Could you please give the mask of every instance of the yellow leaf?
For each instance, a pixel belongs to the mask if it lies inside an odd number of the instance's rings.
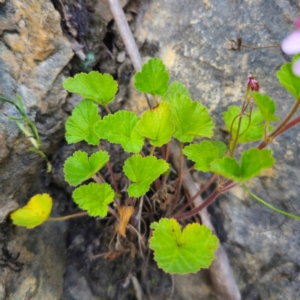
[[[120,219],[119,224],[118,224],[116,229],[119,234],[125,237],[126,227],[128,223],[130,218],[134,211],[134,207],[132,206],[120,206],[119,205],[118,210],[120,217]]]
[[[47,194],[38,194],[33,196],[25,206],[16,210],[10,215],[12,220],[14,224],[20,226],[24,226],[30,229],[35,227],[41,224],[48,219],[52,208],[52,198]]]

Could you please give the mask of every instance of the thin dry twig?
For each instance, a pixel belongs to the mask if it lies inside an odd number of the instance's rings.
[[[229,38],[226,38],[227,42],[228,42],[228,46],[229,50],[241,50],[241,48],[258,49],[275,48],[279,48],[282,46],[279,44],[271,45],[259,46],[243,44],[242,42],[242,38],[237,38],[237,40]]]

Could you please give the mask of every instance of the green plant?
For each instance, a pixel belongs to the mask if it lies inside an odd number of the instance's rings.
[[[300,217],[287,213],[275,208],[250,192],[244,182],[260,174],[262,170],[273,167],[275,161],[271,150],[265,148],[274,138],[299,122],[300,116],[290,122],[300,103],[300,78],[292,73],[292,63],[285,64],[277,74],[279,81],[297,99],[290,113],[274,128],[269,124],[280,120],[276,115],[276,104],[269,96],[258,93],[259,84],[251,74],[248,78],[247,85],[242,107],[232,106],[223,114],[226,127],[230,135],[228,146],[220,141],[212,140],[214,125],[206,107],[190,98],[189,93],[181,83],[175,81],[168,86],[169,76],[161,60],[155,58],[149,60],[135,76],[135,87],[139,92],[152,94],[154,101],[154,107],[145,112],[141,117],[132,112],[122,110],[112,114],[108,106],[113,101],[118,85],[109,74],[103,75],[93,71],[88,74],[81,73],[64,81],[64,88],[70,92],[81,94],[84,100],[76,106],[66,123],[66,139],[69,144],[84,141],[91,145],[96,146],[100,149],[89,157],[85,152],[77,151],[67,159],[64,166],[65,178],[68,183],[76,188],[73,193],[73,198],[80,208],[87,211],[88,216],[105,217],[108,212],[115,216],[118,224],[116,230],[119,235],[126,236],[126,227],[133,227],[131,220],[138,214],[136,208],[145,195],[156,197],[158,192],[164,194],[166,200],[150,226],[152,234],[149,245],[154,252],[154,257],[159,267],[167,272],[183,274],[197,271],[201,268],[207,268],[213,259],[214,252],[218,246],[218,240],[207,227],[196,223],[188,224],[181,232],[179,220],[189,219],[211,203],[219,195],[240,184],[257,201],[275,211],[297,219]],[[188,209],[196,195],[185,204],[180,203],[181,182],[184,175],[183,168],[184,155],[195,164],[194,170],[213,173],[210,183],[217,181],[216,188],[200,206]],[[15,224],[31,228],[40,224],[46,220],[61,220],[85,214],[84,213],[58,218],[48,218],[51,209],[50,205],[38,204],[36,195],[26,206],[12,213],[11,217]],[[109,155],[100,144],[103,139],[121,146],[129,156],[124,162],[123,171],[130,183],[127,189],[127,195],[123,200],[119,190],[119,186],[109,161]],[[174,137],[180,144],[180,167],[177,179],[172,178],[168,161],[170,141]],[[243,152],[239,162],[235,157],[238,144],[261,141],[256,148],[249,148]],[[99,172],[106,164],[110,173],[112,186],[105,182]],[[107,115],[101,118],[98,113],[98,104],[106,109]],[[168,193],[167,189],[171,182],[175,187],[175,194]],[[34,215],[36,220],[28,220],[23,217],[22,209],[27,216]],[[89,179],[94,179],[94,183],[80,185]],[[206,138],[199,143],[195,142],[196,138]],[[39,199],[43,203],[44,194]]]
[[[34,148],[29,148],[29,151],[36,153],[42,157],[46,162],[47,166],[47,171],[48,173],[52,171],[52,166],[44,152],[42,151],[41,146],[42,146],[38,131],[34,123],[31,122],[27,115],[23,104],[21,99],[19,95],[16,95],[17,100],[18,104],[2,96],[0,96],[0,100],[1,100],[10,104],[14,106],[17,110],[21,116],[22,117],[15,117],[7,115],[1,111],[6,117],[14,121],[18,127],[24,134],[29,140],[33,147]]]

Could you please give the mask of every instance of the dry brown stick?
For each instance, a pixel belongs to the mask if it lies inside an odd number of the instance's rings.
[[[131,60],[134,68],[136,72],[140,72],[142,65],[142,60],[137,46],[130,29],[123,10],[119,2],[119,0],[107,0],[109,4],[112,14],[116,23],[121,36]],[[148,104],[149,108],[153,107],[152,106],[152,98],[149,94],[145,94]]]
[[[209,269],[211,277],[217,296],[221,300],[240,300],[241,296],[231,269],[228,260],[227,256],[221,244],[215,254],[215,258]],[[112,13],[114,17],[123,40],[134,66],[136,73],[141,69],[141,57],[130,30],[122,30],[126,27],[129,27],[122,8],[117,0],[108,0]],[[197,188],[190,174],[187,174],[183,180],[183,187],[186,193],[191,197],[197,193]],[[174,167],[179,168],[178,161],[179,163],[179,149],[177,144],[173,142],[170,151]],[[208,214],[205,209],[199,213],[203,224],[214,230]],[[199,195],[194,201],[195,205],[197,206],[203,201]],[[121,20],[118,20],[119,16]]]

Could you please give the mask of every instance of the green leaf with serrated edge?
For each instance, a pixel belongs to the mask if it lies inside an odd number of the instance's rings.
[[[193,101],[189,98],[183,95],[179,94],[170,94],[170,97],[164,100],[171,104],[170,105],[173,113],[172,117],[175,124],[175,132],[173,136],[181,142],[191,142],[196,137],[212,137],[214,125],[211,117],[209,116],[207,108],[201,104],[197,102]]]
[[[137,90],[144,93],[150,93],[148,94],[163,96],[167,91],[168,87],[169,75],[163,62],[158,58],[152,58],[145,64],[143,66],[141,71],[135,74],[134,81],[134,85]]]
[[[158,106],[146,112],[142,115],[142,119],[137,123],[137,129],[140,134],[150,140],[150,144],[154,146],[160,147],[170,141],[171,137],[174,132],[175,128],[172,118],[172,111],[168,102],[161,102]]]
[[[194,167],[197,170],[201,171],[206,172],[210,171],[210,163],[214,160],[218,158],[219,154],[218,148],[214,146],[208,141],[204,141],[197,145],[193,144],[192,144],[184,148],[183,153],[191,160],[196,163]]]
[[[210,167],[211,167],[211,171],[224,177],[235,181],[239,182],[240,178],[240,167],[236,159],[235,158],[227,157],[222,158],[224,159],[219,159],[212,161]]]
[[[175,94],[177,93],[185,96],[190,98],[190,95],[188,91],[183,85],[182,83],[175,81],[170,84],[167,92],[163,99],[167,100],[170,96],[171,94]]]
[[[266,149],[260,150],[257,148],[250,148],[250,149],[244,152],[243,153],[241,159],[240,168],[241,166],[241,177],[242,181],[244,181],[259,175],[262,170],[269,168],[273,166],[275,162],[275,160],[273,157],[272,152],[270,149]]]
[[[92,177],[108,162],[109,158],[108,153],[104,151],[99,151],[92,154],[88,159],[88,153],[80,151],[76,151],[73,155],[67,159],[64,165],[65,180],[72,186],[76,186],[88,179]]]
[[[136,128],[136,124],[140,119],[135,113],[127,111],[119,111],[114,114],[105,116],[102,120],[95,124],[94,129],[96,133],[100,138],[105,139],[112,143],[121,144],[124,151],[129,152],[138,153],[142,149],[144,142],[144,138],[139,133]]]
[[[252,92],[252,96],[265,121],[270,122],[278,121],[279,119],[280,118],[274,115],[274,114],[276,111],[276,105],[274,101],[267,95],[265,94],[261,94],[257,92]]]
[[[198,223],[188,224],[181,233],[180,224],[174,219],[161,218],[159,222],[152,223],[150,227],[155,230],[150,240],[150,247],[154,252],[154,258],[160,268],[169,273],[176,274],[181,274],[194,273],[198,271],[202,268],[208,268],[213,260],[214,258],[214,252],[218,247],[218,238],[212,234],[212,230],[207,227]]]
[[[258,148],[251,148],[243,152],[240,165],[238,163],[235,158],[227,157],[220,159],[216,160],[211,163],[211,170],[215,173],[227,178],[231,179],[237,182],[243,182],[252,178],[260,174],[262,170],[269,168],[273,166],[275,162],[275,160],[272,155],[272,150],[268,149],[259,150]]]
[[[216,159],[220,159],[221,158],[225,155],[226,151],[226,146],[224,143],[217,141],[202,141],[201,143],[196,145],[192,144],[184,148],[183,153],[191,160],[196,163],[194,167],[197,170],[201,171],[206,172],[210,171],[210,163]]]
[[[68,119],[65,125],[66,131],[65,137],[68,143],[70,144],[78,142],[85,140],[89,145],[95,145],[99,144],[99,137],[95,133],[93,128],[96,123],[101,120],[101,119],[98,113],[98,106],[90,100],[83,100],[76,106],[72,112],[72,115]]]
[[[107,105],[112,102],[117,91],[118,85],[111,75],[107,74],[103,74],[93,71],[87,74],[82,73],[75,75],[74,78],[69,78],[64,81],[63,85],[66,90],[70,92],[80,94],[84,98],[92,100],[102,105]]]
[[[249,117],[243,117],[241,121],[240,128],[240,135],[238,139],[238,143],[244,143],[261,140],[264,134],[264,119],[259,110],[253,110],[251,116],[251,122],[248,128],[249,121]],[[236,106],[229,106],[228,111],[223,113],[224,119],[226,126],[227,130],[230,131],[232,122],[235,119],[235,121],[232,127],[232,135],[234,139],[237,133],[238,123],[239,123],[238,118],[234,118],[240,113],[240,108]],[[273,127],[269,125],[268,127],[268,131],[272,131]]]
[[[145,194],[149,190],[151,183],[161,175],[168,170],[169,166],[164,160],[158,159],[154,156],[142,157],[140,155],[136,154],[126,160],[124,165],[123,170],[126,176],[134,183],[130,185],[128,189],[128,193],[130,197],[139,197]]]
[[[296,100],[300,100],[300,77],[296,76],[293,72],[292,67],[294,60],[294,58],[292,63],[285,63],[281,68],[276,74],[279,81],[296,99]]]
[[[208,141],[214,146],[217,147],[218,151],[218,158],[220,159],[224,157],[226,153],[227,149],[227,147],[225,143],[218,141],[212,140]]]
[[[108,205],[113,201],[114,197],[114,192],[110,185],[106,183],[100,185],[96,183],[89,183],[91,184],[81,186],[75,189],[72,196],[75,202],[81,209],[86,210],[90,216],[97,217],[97,216],[104,217],[107,215],[108,209]]]

